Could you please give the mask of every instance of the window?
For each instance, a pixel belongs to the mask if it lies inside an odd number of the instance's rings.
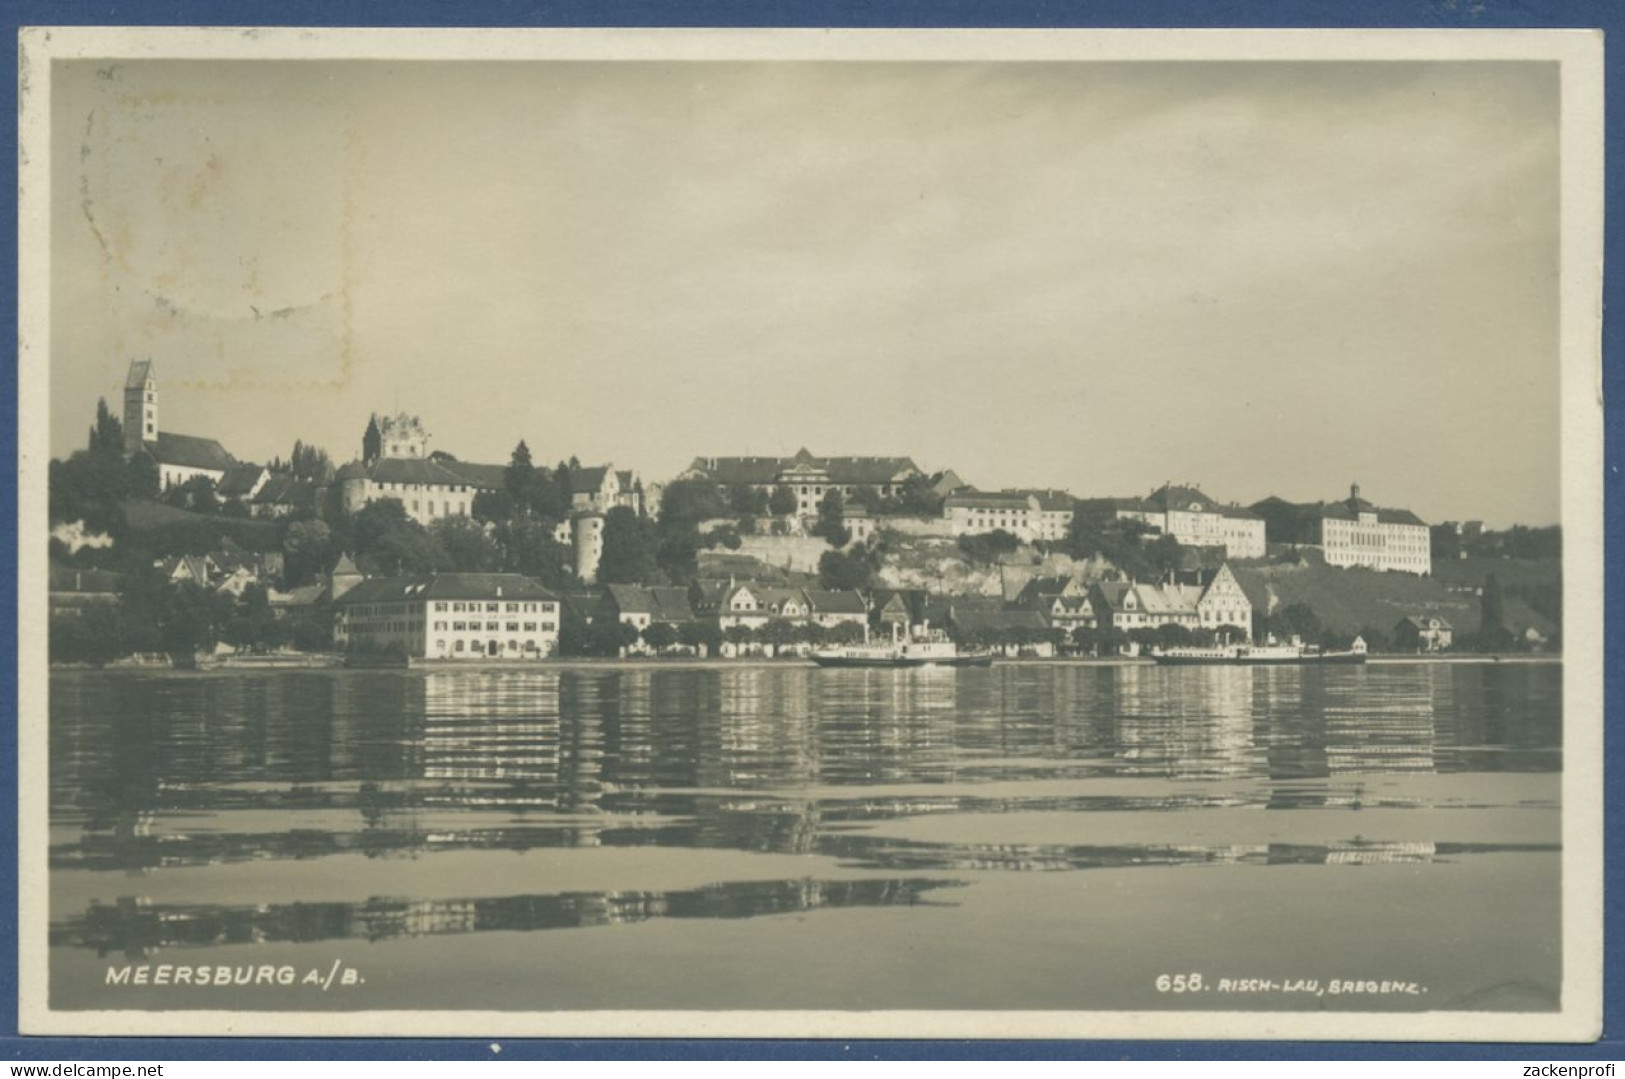
[[[459,638],[455,643],[454,651],[459,653],[465,651],[465,642]]]
[[[520,628],[520,624],[516,622],[509,622],[507,625],[507,632],[519,632]]]
[[[505,610],[510,613],[515,612],[519,610],[519,605],[516,603],[509,603],[505,605]]]
[[[536,629],[536,623],[532,622],[525,622],[522,629],[526,632],[534,632]]]

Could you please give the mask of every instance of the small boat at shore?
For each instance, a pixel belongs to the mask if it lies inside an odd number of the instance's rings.
[[[910,638],[817,650],[809,655],[818,666],[838,668],[986,667],[992,663],[992,651],[961,651],[955,643],[939,630]]]
[[[1242,644],[1199,647],[1176,647],[1152,650],[1151,657],[1158,665],[1284,665],[1307,664],[1365,664],[1367,657],[1367,645],[1357,636],[1348,650],[1326,651],[1315,645],[1307,645],[1296,639],[1286,643],[1278,643],[1272,638],[1262,644]]]

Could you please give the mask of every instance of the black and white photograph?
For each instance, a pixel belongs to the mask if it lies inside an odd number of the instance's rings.
[[[1580,32],[352,31],[32,29],[22,37],[20,500],[21,1029],[23,1033],[1586,1040],[1600,1033],[1602,888],[1601,37]]]

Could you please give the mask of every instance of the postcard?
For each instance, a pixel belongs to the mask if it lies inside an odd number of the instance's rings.
[[[1574,1041],[1600,1035],[1602,890],[1602,37],[1586,31],[1177,31],[363,30],[35,28],[22,32],[20,483],[20,1023],[23,1034],[1237,1038]]]

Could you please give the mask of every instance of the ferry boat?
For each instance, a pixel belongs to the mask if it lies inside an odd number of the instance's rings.
[[[1296,637],[1285,643],[1279,643],[1272,637],[1262,644],[1243,644],[1197,647],[1175,647],[1152,650],[1151,656],[1158,665],[1196,665],[1201,664],[1262,665],[1311,664],[1364,664],[1367,658],[1367,644],[1357,636],[1348,650],[1326,651],[1315,645],[1304,644]]]
[[[811,653],[810,657],[818,666],[846,668],[980,667],[990,666],[993,658],[992,651],[961,651],[957,644],[940,631],[929,631],[906,638],[896,637],[889,642],[869,643],[818,650]]]

